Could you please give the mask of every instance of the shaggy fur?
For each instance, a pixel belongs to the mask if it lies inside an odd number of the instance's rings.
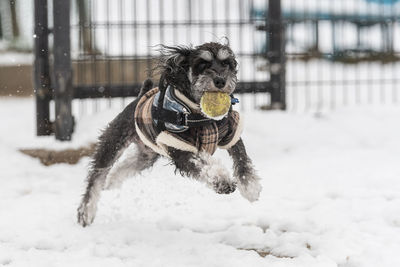
[[[134,113],[139,98],[153,87],[151,80],[146,80],[137,99],[128,105],[107,127],[99,138],[89,171],[86,190],[78,210],[78,222],[83,226],[90,225],[94,220],[100,195],[102,189],[115,187],[122,183],[124,177],[131,173],[135,175],[152,166],[160,156],[145,144],[141,140],[135,127]],[[161,57],[157,68],[168,84],[174,86],[184,95],[195,103],[199,103],[202,95],[205,91],[221,91],[229,94],[234,91],[237,81],[237,64],[234,54],[228,46],[217,43],[207,43],[194,48],[181,46],[172,47],[162,46],[161,51]],[[259,178],[256,174],[250,159],[247,154],[242,139],[240,138],[232,145],[225,147],[233,160],[234,180],[230,179],[228,170],[209,154],[202,152],[197,153],[179,150],[175,148],[168,148],[168,155],[177,172],[202,182],[220,194],[228,194],[233,192],[237,186],[242,196],[253,202],[258,199],[261,189]],[[109,174],[112,167],[127,147],[132,144],[136,145],[136,154],[131,155],[115,170]]]

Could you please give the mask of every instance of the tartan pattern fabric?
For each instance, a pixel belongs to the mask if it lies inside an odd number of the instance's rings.
[[[159,133],[156,128],[153,124],[151,113],[152,104],[155,96],[158,91],[158,88],[153,88],[153,89],[144,94],[140,99],[135,110],[134,118],[136,123],[136,127],[139,127],[140,131],[153,143],[156,144],[155,141]]]
[[[196,127],[192,127],[185,131],[180,133],[176,133],[168,132],[168,134],[190,146],[195,147],[197,151],[204,151],[212,155],[216,150],[218,146],[225,146],[231,142],[239,129],[238,128],[240,117],[238,112],[230,110],[227,116],[221,120],[212,122],[206,126]],[[134,116],[136,122],[136,126],[151,143],[157,146],[157,137],[160,133],[157,129],[153,122],[151,111],[152,104],[155,96],[158,92],[158,88],[154,88],[142,96],[137,105]],[[174,147],[173,143],[167,145]]]

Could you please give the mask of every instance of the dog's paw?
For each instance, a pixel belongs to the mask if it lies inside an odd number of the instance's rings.
[[[242,196],[251,202],[257,201],[259,198],[262,188],[261,184],[259,182],[259,178],[257,177],[252,178],[254,179],[249,179],[247,184],[239,183],[238,186],[239,192],[240,192]]]
[[[213,189],[216,193],[221,194],[229,194],[235,191],[236,187],[236,182],[230,179],[230,174],[227,169],[223,166],[221,162],[216,159],[212,158],[209,154],[205,153],[200,153],[199,158],[194,161],[195,164],[199,166],[200,170],[199,180],[206,182],[207,186]]]
[[[77,219],[78,223],[84,227],[89,226],[93,221],[95,217],[97,208],[89,203],[82,202],[77,211]]]
[[[219,194],[229,194],[235,191],[236,187],[236,183],[231,181],[221,180],[222,181],[218,181],[214,182],[213,187],[214,191]]]

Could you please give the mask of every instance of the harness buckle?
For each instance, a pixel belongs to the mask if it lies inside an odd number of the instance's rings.
[[[190,113],[184,109],[185,110],[181,113],[178,114],[180,114],[179,118],[180,116],[179,120],[181,124],[181,125],[186,126],[188,126],[188,117]]]

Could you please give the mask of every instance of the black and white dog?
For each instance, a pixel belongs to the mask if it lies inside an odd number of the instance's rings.
[[[202,114],[199,105],[204,92],[223,92],[231,95],[235,89],[237,81],[237,64],[234,54],[229,46],[211,42],[195,47],[185,47],[181,46],[171,47],[163,46],[161,50],[162,55],[158,66],[161,76],[159,88],[153,88],[151,80],[145,81],[138,98],[127,106],[107,127],[99,139],[87,179],[87,187],[78,210],[78,222],[83,226],[91,225],[95,217],[101,190],[119,185],[128,173],[137,174],[153,165],[160,156],[168,157],[182,175],[204,182],[218,193],[227,194],[233,192],[237,186],[242,196],[251,201],[257,200],[261,191],[261,186],[240,135],[242,128],[239,114],[231,108],[223,118],[213,119]],[[233,160],[233,171],[234,179],[230,179],[229,173],[218,161],[211,157],[217,147],[226,149]],[[135,153],[128,157],[109,174],[110,169],[128,146],[134,143],[136,148]]]

